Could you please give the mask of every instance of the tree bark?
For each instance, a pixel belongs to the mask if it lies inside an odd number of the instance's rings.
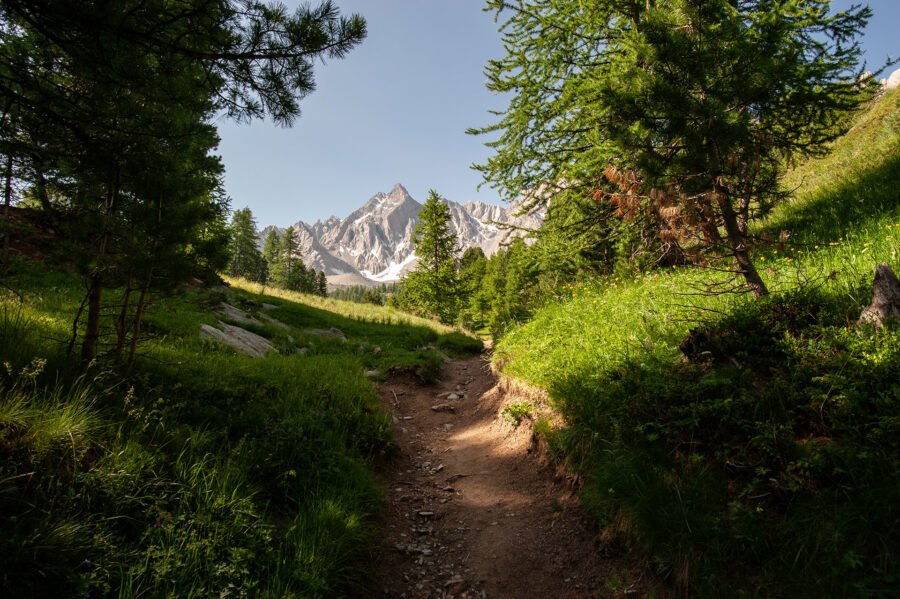
[[[99,274],[94,274],[89,279],[88,304],[88,314],[86,324],[85,336],[82,344],[81,353],[81,357],[84,362],[89,362],[95,358],[99,339],[101,308],[103,284],[103,277]]]
[[[750,256],[746,246],[746,238],[742,231],[736,215],[732,206],[728,190],[716,183],[717,202],[722,216],[728,243],[736,264],[748,287],[755,297],[759,298],[769,294],[767,287],[758,272]]]
[[[900,282],[888,264],[877,264],[873,287],[873,299],[871,304],[863,310],[859,318],[858,323],[871,323],[877,328],[881,328],[890,321],[900,321]]]
[[[708,153],[711,168],[710,173],[712,178],[715,197],[724,226],[728,245],[732,253],[735,263],[747,286],[756,298],[769,295],[769,291],[754,265],[746,246],[746,236],[731,202],[730,190],[723,184],[721,174],[721,163],[718,148],[712,139],[706,139]]]
[[[85,337],[82,344],[81,355],[83,362],[89,362],[95,358],[100,334],[101,305],[105,268],[104,261],[107,253],[110,240],[110,232],[108,224],[104,221],[100,245],[98,249],[99,268],[89,276],[88,307],[88,316],[86,324]],[[111,218],[116,210],[119,191],[118,186],[118,173],[116,173],[116,182],[108,187],[105,218]]]
[[[152,267],[140,294],[136,309],[132,326],[132,332],[129,351],[128,366],[130,369],[135,360],[136,350],[140,334],[140,329],[143,315],[145,310],[146,302],[146,297],[149,291],[152,282],[153,272]]]
[[[125,347],[128,330],[126,325],[130,306],[130,300],[132,292],[132,277],[129,275],[126,283],[120,311],[115,325],[116,331],[116,344],[114,352],[114,358],[118,363],[121,359]]]
[[[5,265],[8,263],[10,243],[11,232],[9,212],[11,203],[12,193],[12,185],[11,187],[13,162],[12,156],[7,156],[6,167],[4,175],[5,176],[4,189],[4,216],[5,224],[2,261]]]

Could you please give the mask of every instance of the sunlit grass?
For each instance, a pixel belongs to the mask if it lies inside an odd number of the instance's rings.
[[[225,277],[225,281],[232,287],[260,295],[282,299],[327,311],[344,317],[366,322],[379,323],[389,325],[402,325],[427,327],[438,333],[465,332],[462,329],[446,326],[436,320],[426,319],[400,311],[390,307],[371,304],[338,300],[286,290],[236,278]]]
[[[777,596],[877,594],[896,582],[897,548],[898,455],[895,443],[900,355],[896,329],[877,334],[854,323],[871,298],[875,265],[886,262],[900,272],[900,92],[894,90],[859,117],[851,133],[836,142],[830,155],[798,164],[785,178],[785,188],[797,188],[793,199],[756,226],[754,231],[776,241],[785,230],[788,240],[755,248],[754,259],[774,296],[763,303],[745,294],[712,294],[710,283],[722,282],[727,275],[697,268],[672,268],[629,279],[616,276],[566,288],[564,295],[537,312],[533,320],[509,332],[496,347],[495,358],[505,374],[543,389],[567,421],[562,429],[540,431],[585,478],[584,504],[610,538],[624,540],[668,586],[694,596],[750,595]],[[701,328],[730,351],[707,364],[687,363],[679,346],[688,334]]]

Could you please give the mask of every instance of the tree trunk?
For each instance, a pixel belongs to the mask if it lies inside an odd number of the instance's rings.
[[[888,264],[878,264],[876,268],[876,272],[873,285],[873,299],[871,305],[865,308],[859,318],[858,323],[871,323],[877,328],[881,328],[890,320],[900,321],[900,282]]]
[[[86,324],[85,337],[82,344],[81,357],[84,362],[89,362],[96,357],[100,332],[100,328],[102,292],[104,284],[104,271],[106,267],[103,263],[107,253],[110,240],[110,233],[108,224],[104,221],[100,245],[98,249],[99,269],[89,276],[88,307],[88,316]],[[116,174],[116,183],[108,187],[105,218],[111,218],[117,208],[118,190],[118,173]]]
[[[766,296],[770,293],[755,267],[747,249],[745,230],[738,221],[738,217],[731,203],[731,197],[729,189],[722,183],[719,150],[711,138],[706,140],[709,153],[710,169],[716,201],[723,220],[728,246],[731,251],[739,272],[743,277],[747,286],[756,298]]]
[[[121,359],[124,350],[128,333],[127,320],[130,307],[130,300],[132,291],[132,278],[129,273],[123,297],[120,312],[115,324],[116,332],[116,344],[114,352],[114,358],[118,363]]]
[[[89,279],[88,304],[88,314],[84,339],[82,343],[81,355],[83,362],[89,362],[95,358],[97,351],[99,336],[103,282],[101,274],[94,274]]]
[[[12,176],[13,160],[11,156],[7,156],[6,167],[4,175],[5,176],[4,191],[4,215],[5,225],[2,261],[4,264],[8,264],[11,230],[9,212],[11,203],[12,193],[12,188],[11,184]]]
[[[141,291],[137,305],[132,326],[132,332],[129,352],[128,363],[129,368],[133,365],[136,353],[137,344],[140,334],[140,329],[143,315],[145,310],[146,302],[146,296],[149,291],[152,280],[152,268]]]
[[[86,294],[81,303],[72,324],[72,335],[68,344],[67,345],[67,350],[66,355],[70,356],[77,340],[78,326],[88,300],[88,295]]]
[[[747,286],[756,298],[768,295],[769,291],[754,265],[746,246],[746,237],[742,232],[736,215],[731,204],[727,189],[717,183],[716,192],[718,205],[721,212],[729,246],[740,273],[743,277]]]

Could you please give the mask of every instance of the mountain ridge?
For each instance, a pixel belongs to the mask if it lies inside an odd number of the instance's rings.
[[[301,220],[291,225],[298,237],[301,257],[308,267],[324,271],[331,286],[372,285],[396,281],[415,268],[416,260],[412,239],[422,204],[415,200],[401,183],[396,183],[389,193],[378,192],[345,218],[334,216],[309,224]],[[460,253],[471,247],[479,247],[489,256],[495,254],[511,237],[524,235],[522,230],[540,227],[545,215],[542,211],[521,215],[519,202],[513,202],[508,206],[500,206],[472,200],[463,204],[445,199],[451,215],[451,227],[458,236]],[[286,229],[269,225],[260,232],[261,241],[273,228],[282,234]]]

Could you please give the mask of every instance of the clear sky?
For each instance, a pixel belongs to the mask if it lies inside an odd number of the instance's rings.
[[[219,149],[226,167],[225,185],[234,208],[251,207],[260,228],[269,224],[288,225],[300,220],[311,222],[333,215],[345,217],[378,191],[388,191],[396,183],[402,183],[418,201],[424,201],[428,189],[433,188],[451,200],[462,202],[475,199],[498,204],[501,198],[488,186],[476,191],[480,178],[469,166],[488,157],[483,138],[465,135],[465,128],[493,123],[489,110],[505,108],[505,101],[485,90],[483,68],[488,60],[504,55],[492,14],[482,12],[483,0],[335,0],[343,13],[361,13],[368,22],[369,37],[344,59],[317,66],[317,89],[301,103],[303,113],[291,129],[281,128],[266,120],[243,126],[221,120],[219,129],[222,141]],[[863,41],[869,66],[881,65],[888,55],[900,56],[897,27],[900,23],[900,0],[869,0],[874,13]],[[834,8],[849,7],[851,0],[835,0]],[[285,0],[289,7],[298,6],[300,0]]]

